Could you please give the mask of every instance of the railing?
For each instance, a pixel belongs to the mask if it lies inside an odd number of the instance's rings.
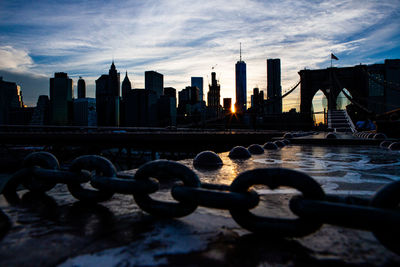
[[[347,110],[344,110],[344,113],[349,124],[350,124],[350,129],[351,127],[352,133],[353,133],[357,132],[356,128],[352,120],[348,114]]]

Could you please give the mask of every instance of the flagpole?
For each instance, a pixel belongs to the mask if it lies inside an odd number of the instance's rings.
[[[332,55],[330,56],[331,60],[331,69],[332,67]]]

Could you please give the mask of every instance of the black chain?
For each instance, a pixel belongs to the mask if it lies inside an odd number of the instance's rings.
[[[400,201],[400,181],[390,183],[376,193],[373,198],[345,197],[325,194],[320,185],[312,178],[304,173],[293,170],[280,168],[265,168],[246,171],[238,175],[230,186],[224,185],[201,183],[197,175],[185,165],[173,161],[161,160],[149,162],[141,166],[134,175],[117,175],[114,165],[104,157],[90,155],[76,158],[68,170],[60,170],[58,161],[52,154],[45,152],[36,152],[27,156],[23,163],[24,168],[13,174],[4,187],[3,193],[9,204],[18,204],[20,200],[16,190],[20,184],[34,192],[46,192],[58,183],[67,184],[69,192],[77,199],[88,202],[99,202],[108,200],[116,193],[133,195],[136,202],[141,209],[153,215],[163,217],[180,217],[189,215],[199,206],[229,210],[233,219],[242,227],[252,232],[277,237],[301,237],[317,231],[324,223],[371,231],[382,244],[396,253],[400,255],[400,213],[398,208]],[[289,208],[298,218],[292,219],[258,216],[249,211],[259,204],[260,198],[257,192],[249,188],[254,185],[266,185],[272,190],[282,186],[291,187],[300,191],[301,195],[294,196],[290,199]],[[148,195],[161,189],[159,181],[170,181],[174,178],[181,179],[180,183],[167,184],[171,189],[171,196],[179,202],[161,201],[153,199]],[[6,233],[11,225],[7,215],[0,210],[0,237]],[[81,184],[89,182],[96,190],[84,189]]]

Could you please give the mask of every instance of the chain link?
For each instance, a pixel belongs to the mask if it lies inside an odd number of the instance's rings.
[[[117,175],[114,165],[104,157],[90,155],[78,157],[73,161],[69,170],[60,170],[58,161],[52,154],[45,152],[36,152],[27,156],[23,163],[24,168],[13,174],[7,182],[2,193],[10,204],[15,205],[21,202],[17,191],[21,185],[33,192],[44,192],[49,190],[56,184],[66,184],[71,195],[84,202],[99,202],[108,200],[116,193],[133,195],[138,206],[144,211],[156,216],[165,217],[182,217],[194,212],[198,206],[229,210],[233,219],[242,227],[252,232],[277,237],[301,237],[317,231],[324,223],[372,231],[378,240],[389,249],[400,255],[400,244],[397,240],[400,236],[400,214],[398,206],[400,202],[400,181],[391,183],[377,192],[373,198],[345,197],[325,194],[318,182],[306,174],[294,170],[279,168],[268,168],[246,171],[238,175],[230,186],[217,184],[201,183],[199,177],[185,165],[172,161],[160,160],[149,162],[141,166],[134,175]],[[291,197],[288,208],[299,217],[295,219],[260,216],[249,211],[259,205],[260,195],[250,187],[263,184],[273,190],[281,186],[296,188],[302,194]],[[172,197],[179,202],[162,201],[151,198],[149,194],[157,192],[160,188],[160,181],[168,182],[162,186],[170,188]],[[11,225],[7,215],[0,210],[0,236],[8,231]],[[91,184],[94,189],[83,188],[82,184]],[[182,181],[179,183],[173,183],[177,179]]]

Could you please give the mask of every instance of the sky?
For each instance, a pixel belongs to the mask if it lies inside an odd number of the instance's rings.
[[[0,75],[7,81],[17,82],[21,87],[25,104],[35,107],[38,95],[49,94],[49,79],[56,72],[66,72],[74,80],[75,94],[77,81],[80,75],[86,80],[88,97],[95,97],[95,80],[107,72],[113,59],[123,81],[126,70],[134,88],[144,88],[144,71],[154,70],[164,74],[164,85],[174,87],[179,91],[190,85],[190,76],[204,76],[205,99],[212,70],[216,72],[221,85],[221,98],[231,97],[235,103],[235,64],[239,59],[239,44],[242,43],[242,57],[247,65],[247,92],[248,102],[254,86],[266,91],[266,58],[281,58],[282,88],[284,92],[299,80],[298,71],[305,68],[312,69],[326,68],[330,66],[330,54],[334,53],[340,60],[333,62],[335,67],[353,66],[359,64],[383,63],[384,59],[400,58],[400,0],[350,0],[318,1],[298,0],[294,1],[280,0],[259,1],[251,0],[191,1],[187,0],[143,1],[38,1],[0,0]],[[299,88],[283,100],[284,112],[299,104]]]

